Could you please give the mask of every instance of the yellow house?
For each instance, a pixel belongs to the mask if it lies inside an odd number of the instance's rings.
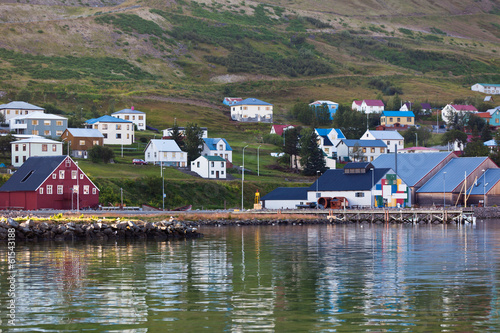
[[[398,123],[400,126],[415,126],[415,114],[411,111],[383,111],[380,119],[381,125],[389,126],[393,126]]]

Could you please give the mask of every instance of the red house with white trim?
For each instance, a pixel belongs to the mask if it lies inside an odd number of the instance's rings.
[[[50,209],[72,209],[94,207],[98,206],[99,202],[99,190],[95,185],[69,156],[38,156],[29,158],[11,177],[0,189],[0,209],[20,209],[27,210]]]

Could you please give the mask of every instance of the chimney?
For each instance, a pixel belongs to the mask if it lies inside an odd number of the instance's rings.
[[[134,106],[133,107],[132,105],[131,110],[134,110]]]

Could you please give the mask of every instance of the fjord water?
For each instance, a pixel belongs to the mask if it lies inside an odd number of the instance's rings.
[[[200,227],[205,238],[183,241],[82,242],[70,243],[39,242],[32,244],[18,243],[16,268],[16,327],[7,326],[8,282],[6,246],[0,246],[0,309],[3,332],[77,332],[81,331],[132,332],[253,332],[500,332],[500,220],[489,220],[475,225],[331,225],[216,227]]]

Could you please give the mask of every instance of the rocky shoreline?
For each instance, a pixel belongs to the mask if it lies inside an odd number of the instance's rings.
[[[194,226],[172,219],[168,221],[153,222],[133,221],[129,220],[125,221],[118,220],[112,221],[99,220],[95,222],[79,223],[72,222],[64,223],[37,221],[30,219],[20,223],[11,218],[0,221],[0,240],[10,240],[15,233],[15,240],[33,241],[46,240],[64,241],[77,240],[97,240],[101,241],[125,239],[153,239],[157,240],[198,238],[202,236]]]

